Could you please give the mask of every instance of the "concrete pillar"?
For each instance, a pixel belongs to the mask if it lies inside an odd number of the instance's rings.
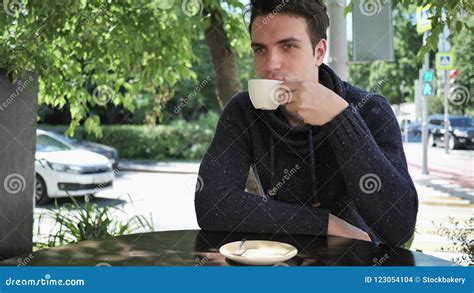
[[[13,82],[6,75],[5,70],[0,70],[0,260],[32,252],[32,239],[34,180],[35,175],[34,168],[34,160],[36,136],[37,95],[38,89],[37,77],[28,72],[23,79]]]
[[[330,20],[329,33],[328,35],[329,43],[328,47],[329,51],[329,65],[343,81],[348,79],[348,51],[346,21],[344,14],[344,10],[346,6],[346,0],[328,0],[328,13]]]

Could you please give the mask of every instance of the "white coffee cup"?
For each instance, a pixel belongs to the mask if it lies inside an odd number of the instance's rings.
[[[277,109],[280,104],[278,100],[279,85],[284,82],[280,80],[260,79],[252,79],[248,81],[248,88],[249,94],[252,104],[256,109],[269,110],[273,110]]]

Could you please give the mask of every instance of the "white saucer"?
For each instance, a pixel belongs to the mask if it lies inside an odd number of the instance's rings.
[[[290,244],[272,241],[254,240],[247,240],[242,247],[242,255],[235,255],[238,251],[241,241],[239,241],[228,243],[220,247],[219,252],[227,258],[240,263],[250,265],[271,265],[285,261],[295,256],[298,252],[296,248]]]

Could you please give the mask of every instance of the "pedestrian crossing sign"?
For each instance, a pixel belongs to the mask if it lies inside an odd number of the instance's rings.
[[[416,12],[416,28],[418,33],[421,34],[432,29],[431,20],[428,18],[431,16],[429,10],[431,6],[432,5],[428,4],[426,5],[417,7]]]
[[[440,52],[436,54],[436,61],[435,66],[437,70],[452,70],[454,67],[454,54],[451,52]]]

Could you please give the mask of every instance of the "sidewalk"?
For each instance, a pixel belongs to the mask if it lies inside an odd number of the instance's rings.
[[[437,179],[448,180],[451,184],[461,186],[471,190],[474,189],[474,151],[460,150],[450,150],[450,154],[446,154],[444,148],[434,147],[428,147],[428,167],[431,179]],[[409,167],[421,170],[422,166],[422,147],[421,143],[404,143],[404,147],[405,153]],[[446,184],[444,181],[441,185]]]
[[[450,217],[459,222],[461,227],[472,230],[472,226],[469,227],[469,220],[473,218],[474,204],[474,186],[472,176],[474,171],[472,164],[474,157],[474,152],[460,152],[448,155],[444,154],[444,149],[429,149],[429,175],[421,174],[420,155],[412,150],[416,145],[404,144],[410,174],[417,190],[419,199],[419,208],[415,236],[410,250],[420,250],[424,253],[451,261],[462,255],[454,248],[452,240],[439,235],[438,229],[440,225],[455,230],[454,224],[450,221]],[[447,163],[445,167],[443,163]]]
[[[440,236],[438,229],[440,225],[454,230],[455,228],[450,219],[451,218],[460,223],[460,227],[469,228],[469,221],[473,216],[474,204],[470,201],[454,195],[434,189],[421,183],[415,179],[415,186],[417,190],[419,199],[419,207],[416,228],[415,237],[410,249],[413,250],[420,250],[424,253],[451,261],[455,257],[462,256],[459,252],[454,250],[453,241],[446,237]]]

